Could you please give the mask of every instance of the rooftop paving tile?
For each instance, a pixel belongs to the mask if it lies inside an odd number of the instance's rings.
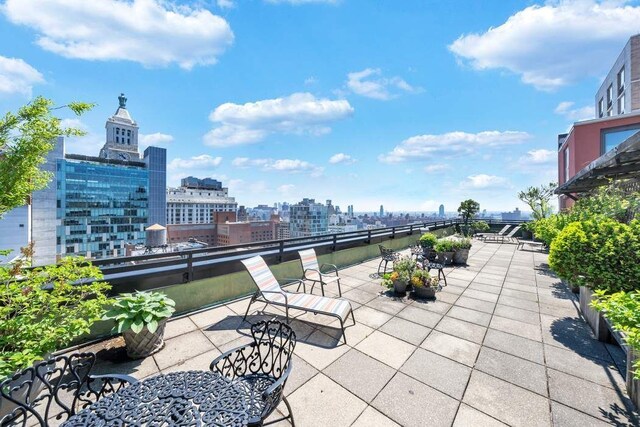
[[[467,267],[446,267],[447,283],[434,301],[417,301],[406,297],[396,300],[381,294],[380,279],[375,279],[379,258],[340,271],[344,295],[353,305],[356,324],[345,330],[346,345],[337,319],[291,309],[292,324],[297,336],[292,373],[284,390],[292,404],[297,426],[456,426],[549,425],[553,421],[557,426],[616,424],[633,426],[635,413],[625,395],[622,377],[618,370],[624,368],[624,352],[618,347],[596,341],[589,328],[579,315],[576,296],[548,271],[547,255],[539,252],[517,251],[515,245],[474,241]],[[255,304],[246,322],[241,321],[250,299],[244,298],[170,321],[167,327],[165,348],[152,357],[139,361],[113,362],[102,358],[97,365],[99,372],[129,373],[141,379],[162,372],[191,369],[208,369],[210,362],[222,352],[250,342],[249,323],[275,317],[284,318],[284,309]],[[336,289],[326,287],[327,295],[334,295]],[[287,412],[282,404],[277,410]]]

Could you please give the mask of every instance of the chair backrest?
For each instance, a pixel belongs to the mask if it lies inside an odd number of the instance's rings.
[[[507,232],[507,230],[512,226],[510,225],[506,225],[497,233],[500,235],[502,235]]]
[[[244,264],[244,265],[264,298],[267,300],[273,300],[277,299],[277,295],[274,294],[274,292],[282,294],[283,292],[275,277],[264,260],[261,256],[257,256],[240,261]]]
[[[76,410],[94,402],[86,392],[90,372],[95,362],[95,355],[91,353],[76,353],[68,356],[58,356],[38,363],[16,374],[0,383],[0,414],[6,414],[0,418],[0,425],[36,425],[47,427],[49,419],[64,420],[75,414]]]
[[[261,367],[261,373],[267,373],[276,378],[280,378],[285,372],[290,363],[296,343],[296,335],[292,328],[288,325],[282,322],[273,319],[268,321],[261,321],[252,325],[251,332],[255,344],[260,349]]]
[[[298,251],[301,261],[303,272],[307,270],[315,270],[319,271],[319,264],[316,255],[315,250],[313,248],[305,250]]]
[[[518,226],[516,227],[508,233],[506,237],[512,238],[510,237],[512,237],[520,230],[521,226]]]
[[[395,259],[395,253],[392,249],[386,248],[382,245],[378,245],[383,260],[391,260],[391,261]]]

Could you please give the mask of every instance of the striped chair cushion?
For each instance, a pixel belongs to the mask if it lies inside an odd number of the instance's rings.
[[[315,270],[319,270],[319,266],[315,251],[314,249],[305,250],[299,251],[299,255],[301,260],[303,271],[308,269]]]
[[[284,297],[273,293],[276,292],[282,294],[283,292],[279,284],[271,271],[261,256],[256,256],[251,258],[242,260],[243,265],[244,264],[256,285],[259,289],[266,300],[276,302],[284,303]]]
[[[301,293],[287,293],[288,303],[289,308],[293,308],[305,310],[313,310],[322,313],[329,313],[338,316],[343,320],[345,320],[348,313],[351,309],[350,303],[346,300],[338,298],[325,297],[316,295]]]

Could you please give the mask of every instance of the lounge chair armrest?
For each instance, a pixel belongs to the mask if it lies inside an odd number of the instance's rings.
[[[322,273],[322,271],[325,267],[329,267],[328,273],[323,273],[321,274],[326,274],[335,273],[336,276],[338,276],[338,270],[336,265],[332,264],[323,264],[320,266],[320,270]]]
[[[308,271],[309,272],[313,272],[318,274],[319,278],[320,277],[322,276],[322,272],[318,269],[305,269],[303,274],[303,278],[309,280],[316,280],[307,276]]]

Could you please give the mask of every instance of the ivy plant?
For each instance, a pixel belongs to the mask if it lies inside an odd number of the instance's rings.
[[[119,296],[115,301],[111,309],[104,314],[103,320],[115,320],[114,331],[121,333],[130,329],[136,334],[142,331],[145,326],[152,333],[156,331],[161,320],[171,317],[175,310],[175,302],[162,293],[156,292],[145,292],[137,291],[134,293],[126,293]]]
[[[0,380],[18,371],[28,367],[45,356],[69,345],[76,338],[89,332],[93,323],[101,318],[105,306],[111,302],[106,295],[111,286],[101,280],[103,276],[100,270],[81,257],[69,257],[61,260],[60,264],[31,269],[18,265],[0,267]]]

